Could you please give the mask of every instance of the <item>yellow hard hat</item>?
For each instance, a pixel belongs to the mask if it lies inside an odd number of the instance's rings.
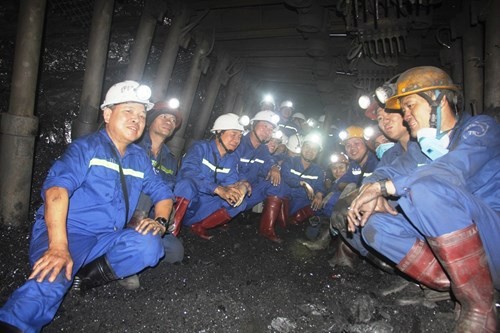
[[[404,72],[400,75],[396,83],[396,94],[389,98],[386,102],[385,107],[389,109],[401,109],[400,98],[409,95],[431,90],[447,89],[448,90],[459,91],[459,89],[453,82],[448,74],[440,68],[429,66],[422,66],[418,67],[415,67]]]
[[[342,144],[349,139],[354,138],[359,138],[363,140],[365,140],[364,135],[364,130],[362,127],[356,126],[350,126],[340,133],[339,134],[340,139],[342,140]]]

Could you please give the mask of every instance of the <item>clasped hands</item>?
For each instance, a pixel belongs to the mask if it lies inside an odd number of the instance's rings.
[[[353,201],[348,209],[347,218],[348,226],[348,231],[355,233],[357,227],[363,227],[367,222],[370,216],[375,212],[384,213],[388,213],[392,215],[396,215],[399,213],[388,203],[387,199],[382,196],[380,184],[377,182],[369,184],[363,185],[360,190],[359,194]],[[391,189],[390,194],[394,194],[394,187],[392,182],[388,181],[387,187]]]
[[[214,193],[223,199],[227,202],[234,207],[238,207],[243,201],[246,196],[251,196],[251,187],[249,183],[245,181],[239,181],[239,182],[226,186],[219,186],[215,189]]]

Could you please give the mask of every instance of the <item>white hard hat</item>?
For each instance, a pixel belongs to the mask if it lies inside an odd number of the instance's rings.
[[[257,113],[251,120],[251,124],[252,124],[256,121],[266,121],[270,123],[275,127],[277,127],[280,119],[279,115],[278,115],[272,111],[268,110],[264,110]]]
[[[284,101],[280,104],[280,108],[285,108],[285,107],[294,109],[293,102],[289,100],[286,100]]]
[[[121,82],[117,83],[110,87],[107,93],[104,101],[101,106],[101,109],[114,105],[129,102],[134,102],[144,104],[147,112],[153,108],[154,104],[149,101],[149,99],[151,96],[151,89],[146,85],[139,84],[138,82],[130,80]]]
[[[315,144],[319,146],[320,151],[323,149],[322,138],[320,134],[319,133],[311,132],[304,137],[303,142],[304,143],[309,142]]]
[[[274,97],[270,94],[268,94],[264,96],[260,102],[260,105],[261,107],[265,105],[272,105],[273,109],[276,106],[274,102]]]
[[[298,134],[294,134],[288,138],[288,142],[286,144],[287,149],[293,152],[293,153],[300,154],[301,150],[302,142],[302,137]]]
[[[233,130],[244,131],[244,126],[240,121],[240,117],[237,115],[233,113],[228,113],[220,116],[215,120],[213,127],[210,132],[214,133],[220,130]]]
[[[282,140],[284,135],[282,131],[280,129],[276,128],[273,130],[272,137],[274,139]]]
[[[306,116],[305,118],[304,114],[300,113],[294,113],[292,116],[292,118],[298,118],[304,120],[302,121],[307,121]]]

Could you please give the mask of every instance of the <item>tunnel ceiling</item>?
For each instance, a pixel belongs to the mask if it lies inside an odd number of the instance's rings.
[[[217,58],[224,53],[230,56],[236,68],[244,70],[248,91],[254,92],[255,98],[266,92],[274,93],[277,101],[290,98],[304,111],[321,114],[325,105],[334,105],[342,112],[350,112],[355,106],[355,97],[364,91],[372,91],[380,84],[403,70],[416,65],[449,65],[443,62],[442,51],[448,49],[456,33],[453,28],[456,22],[469,22],[470,8],[480,11],[482,1],[424,0],[292,0],[284,1],[260,0],[181,0],[189,9],[189,22],[196,26],[190,31],[193,36],[205,35],[214,40],[211,57]],[[47,21],[48,33],[71,36],[71,30],[89,29],[92,13],[93,1],[73,0],[48,0],[49,10]],[[124,29],[135,30],[145,1],[137,0],[116,0],[112,35]],[[155,14],[159,12],[158,23],[164,27],[156,30],[155,42],[161,42],[176,14],[176,7],[173,1],[152,0]],[[69,20],[71,24],[61,32],[60,26]]]
[[[352,97],[366,90],[370,91],[380,84],[408,67],[420,64],[440,65],[440,50],[448,45],[452,34],[450,24],[462,10],[460,1],[404,0],[393,1],[385,0],[290,0],[286,1],[218,0],[185,0],[192,12],[191,21],[202,18],[195,30],[213,33],[216,51],[224,51],[245,64],[245,72],[258,93],[274,92],[279,99],[291,98],[304,108],[320,114],[323,105],[334,104],[346,110],[352,107]]]

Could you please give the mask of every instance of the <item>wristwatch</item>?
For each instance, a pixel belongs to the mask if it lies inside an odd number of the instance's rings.
[[[379,184],[381,189],[381,193],[383,197],[387,197],[388,195],[387,189],[386,187],[386,183],[388,179],[383,179],[378,181]]]
[[[163,217],[159,217],[155,218],[155,221],[159,223],[161,225],[167,229],[168,229],[169,224],[169,220]]]

